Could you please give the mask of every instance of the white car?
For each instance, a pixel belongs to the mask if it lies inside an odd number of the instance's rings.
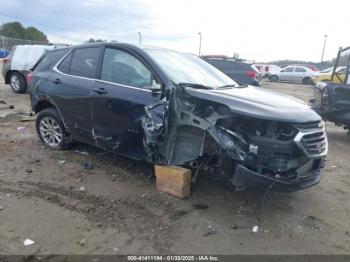
[[[279,66],[271,64],[255,64],[255,65],[259,70],[261,74],[262,77],[269,77],[271,74],[271,72],[279,71],[282,69]]]
[[[307,67],[303,66],[288,66],[278,71],[271,72],[269,79],[273,82],[281,81],[296,82],[300,82],[306,84],[312,84],[313,82],[313,78],[318,75],[318,72],[316,72]]]

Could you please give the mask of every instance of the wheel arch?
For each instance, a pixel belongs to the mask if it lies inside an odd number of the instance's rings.
[[[38,113],[45,109],[50,108],[55,108],[57,111],[57,109],[50,101],[46,100],[40,100],[35,106],[34,111],[36,115]]]
[[[67,132],[68,130],[68,126],[67,126],[65,121],[59,109],[55,103],[49,99],[45,98],[41,99],[35,104],[34,109],[35,114],[37,114],[44,110],[48,108],[54,108],[57,112]]]
[[[308,76],[306,76],[302,78],[302,83],[310,83],[312,81],[312,77]]]

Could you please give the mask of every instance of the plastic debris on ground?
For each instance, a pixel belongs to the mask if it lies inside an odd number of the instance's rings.
[[[85,162],[81,164],[81,167],[85,170],[90,170],[94,168],[94,166],[92,162],[90,161],[86,162]]]
[[[24,131],[27,129],[23,126],[19,126],[15,129],[17,129],[17,131]]]
[[[79,241],[78,244],[83,246],[87,244],[87,239],[83,239]]]
[[[62,165],[66,163],[66,160],[60,160],[59,159],[58,164]]]
[[[252,232],[253,233],[257,233],[259,230],[259,228],[256,224],[254,227],[253,225]]]
[[[206,237],[204,236],[209,236],[217,233],[216,228],[210,225],[208,227],[208,231],[202,236]]]
[[[25,246],[31,245],[35,243],[33,240],[29,239],[25,239],[23,243],[24,247]]]
[[[73,152],[83,155],[89,155],[89,153],[85,151],[81,150],[76,150]]]

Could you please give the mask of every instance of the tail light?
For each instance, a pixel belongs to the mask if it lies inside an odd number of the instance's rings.
[[[6,58],[3,58],[3,64],[5,65],[8,61],[10,59]]]
[[[253,78],[257,78],[257,72],[253,71],[247,71],[246,74],[248,77]]]
[[[31,83],[32,77],[33,79],[32,73],[29,73],[26,78],[27,85],[29,85],[30,81]]]

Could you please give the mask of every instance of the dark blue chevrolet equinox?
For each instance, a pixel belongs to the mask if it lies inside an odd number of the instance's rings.
[[[200,172],[228,180],[236,187],[240,189],[250,186],[273,186],[274,190],[292,191],[313,186],[320,181],[321,171],[328,148],[327,138],[323,121],[309,106],[294,98],[264,89],[247,85],[242,86],[197,56],[160,48],[142,47],[119,43],[97,43],[70,47],[51,51],[41,58],[28,78],[32,109],[37,114],[36,127],[38,135],[47,148],[66,149],[74,141],[80,141],[120,155],[161,165],[181,165],[195,170],[193,180]]]

